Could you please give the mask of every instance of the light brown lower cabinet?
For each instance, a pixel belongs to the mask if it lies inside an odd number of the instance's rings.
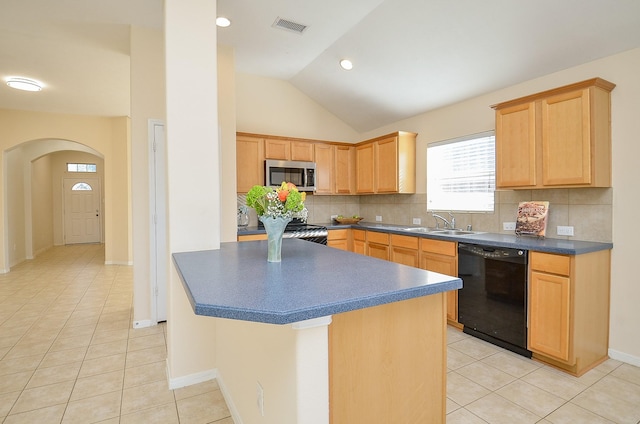
[[[333,315],[329,330],[329,388],[330,424],[381,423],[445,423],[446,408],[446,326],[444,293],[436,294]]]
[[[528,304],[529,319],[528,332],[528,346],[535,358],[577,376],[582,375],[608,358],[610,251],[606,250],[578,255],[562,255],[531,251],[529,255],[529,281]]]
[[[366,252],[367,256],[374,257],[380,259],[386,260],[390,260],[390,255],[389,240],[390,238],[388,233],[375,232],[371,231],[366,231]]]
[[[264,234],[243,235],[238,236],[237,238],[238,242],[246,241],[261,240],[267,240],[267,236],[266,233]]]
[[[457,242],[453,242],[422,238],[420,252],[420,268],[431,271],[443,274],[458,277],[458,271]],[[450,324],[457,325],[458,319],[458,290],[447,292],[447,318]]]
[[[328,230],[327,243],[328,246],[343,250],[350,250],[349,235],[351,230],[347,229],[341,229],[337,230]]]
[[[457,243],[453,242],[401,235],[352,229],[353,243],[352,251],[374,257],[391,261],[456,277],[458,273],[457,262]],[[457,304],[458,296],[457,290],[446,292],[448,322],[459,327],[457,320]]]
[[[364,230],[352,229],[352,251],[359,254],[366,255],[366,231]]]
[[[419,252],[419,241],[418,237],[393,234],[391,234],[390,261],[418,268],[420,267]]]

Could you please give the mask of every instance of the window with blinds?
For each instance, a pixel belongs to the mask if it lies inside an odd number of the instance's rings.
[[[446,211],[479,212],[494,211],[495,173],[495,136],[493,131],[430,144],[427,149],[427,210],[432,211]]]

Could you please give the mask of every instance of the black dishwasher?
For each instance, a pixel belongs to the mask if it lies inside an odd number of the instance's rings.
[[[531,353],[527,348],[527,250],[503,248],[474,244],[458,243],[458,275],[463,281],[463,288],[458,291],[458,321],[464,325],[464,332],[524,356],[531,357]]]

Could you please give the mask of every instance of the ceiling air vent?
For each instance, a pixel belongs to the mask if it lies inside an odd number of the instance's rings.
[[[307,26],[302,24],[298,23],[278,17],[272,26],[274,27],[301,34],[306,30]]]

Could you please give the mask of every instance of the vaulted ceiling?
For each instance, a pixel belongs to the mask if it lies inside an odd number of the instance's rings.
[[[640,2],[636,0],[539,0],[534,2],[514,0],[322,0],[218,0],[218,13],[232,20],[231,27],[218,29],[218,43],[234,46],[237,71],[286,80],[358,131],[362,132],[462,100],[640,46]],[[0,16],[0,79],[12,75],[22,75],[43,81],[48,86],[40,93],[25,93],[10,89],[3,84],[0,88],[0,108],[7,108],[111,116],[129,115],[129,25],[162,28],[162,0],[3,0],[3,12]],[[302,33],[285,30],[273,25],[277,18],[306,26]],[[352,71],[344,71],[337,64],[344,57],[355,63]]]

